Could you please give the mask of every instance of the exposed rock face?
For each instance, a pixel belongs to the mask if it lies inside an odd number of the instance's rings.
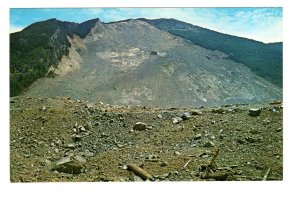
[[[92,102],[101,101],[105,103],[121,105],[139,105],[168,107],[172,106],[179,107],[216,106],[226,104],[260,102],[282,98],[282,89],[255,74],[246,66],[229,59],[227,55],[222,52],[208,50],[157,28],[144,21],[138,20],[128,20],[107,24],[97,21],[87,34],[82,39],[76,36],[70,40],[71,45],[69,55],[63,58],[57,68],[52,71],[60,76],[53,78],[44,78],[35,82],[24,94],[31,96],[68,96],[75,99],[81,99]]]
[[[67,56],[63,56],[57,67],[51,66],[48,71],[48,76],[55,76],[60,75],[58,76],[63,76],[67,74],[72,71],[76,70],[80,68],[82,63],[82,59],[78,51],[80,48],[80,50],[84,50],[85,49],[85,45],[81,39],[81,38],[75,35],[74,38],[67,37],[71,45],[68,50],[69,50],[69,54]]]

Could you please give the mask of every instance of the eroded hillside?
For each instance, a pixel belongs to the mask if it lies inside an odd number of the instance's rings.
[[[282,88],[257,75],[251,71],[249,67],[231,60],[227,54],[216,50],[209,50],[157,28],[142,20],[127,20],[108,24],[97,21],[86,36],[75,41],[70,42],[73,46],[66,59],[62,59],[57,68],[52,71],[59,76],[48,78],[42,78],[35,82],[23,95],[43,97],[67,96],[76,99],[80,99],[92,102],[101,101],[105,103],[120,105],[137,105],[171,107],[215,106],[236,103],[243,103],[264,102],[282,98]]]

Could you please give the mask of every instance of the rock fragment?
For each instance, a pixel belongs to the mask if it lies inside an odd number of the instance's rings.
[[[216,145],[212,142],[210,141],[206,141],[208,142],[205,142],[203,146],[206,147],[214,147]]]
[[[176,117],[172,118],[172,120],[173,124],[177,124],[181,122],[182,121],[184,120],[180,117]]]
[[[68,157],[64,157],[57,161],[52,169],[53,171],[64,172],[64,173],[77,174],[84,172],[86,160],[80,156],[79,155],[73,156],[75,155],[69,155]]]
[[[183,120],[187,120],[191,118],[191,117],[190,113],[186,112],[184,112],[181,116],[181,117]]]
[[[258,116],[261,114],[261,109],[255,108],[250,108],[249,111],[248,115],[253,117]]]
[[[194,109],[190,111],[190,114],[193,115],[201,115],[203,113],[201,111]]]
[[[202,136],[201,134],[197,134],[194,138],[194,140],[200,140]]]
[[[138,131],[146,130],[147,126],[147,124],[142,122],[138,122],[134,125],[133,130]]]

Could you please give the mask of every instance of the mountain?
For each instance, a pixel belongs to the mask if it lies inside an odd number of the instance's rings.
[[[162,30],[167,31],[172,34],[189,40],[196,44],[208,49],[217,50],[221,51],[227,54],[229,59],[242,63],[249,67],[254,73],[281,87],[282,87],[282,49],[283,47],[282,42],[266,44],[264,43],[244,38],[224,34],[200,27],[187,23],[173,19],[158,19],[152,20],[144,19],[140,19]]]
[[[226,104],[262,102],[282,98],[282,71],[277,69],[282,69],[282,44],[266,44],[238,37],[225,35],[178,21],[161,19],[157,20],[133,19],[110,23],[104,23],[97,19],[78,24],[53,19],[33,24],[22,31],[11,35],[11,96],[16,95],[22,90],[21,95],[42,97],[65,96],[92,102],[101,101],[105,103],[120,105],[140,105],[164,107],[176,106],[174,107],[216,106]],[[19,81],[31,77],[32,73],[34,78],[29,79],[25,84]],[[21,85],[19,90],[15,89],[17,85]],[[269,60],[271,56],[274,64]],[[195,27],[188,29],[184,27]]]
[[[37,79],[46,75],[51,65],[52,66],[57,66],[62,57],[69,53],[70,44],[67,37],[73,37],[75,34],[81,37],[85,37],[89,31],[96,23],[97,19],[91,20],[80,24],[60,21],[55,19],[49,19],[49,20],[32,24],[20,32],[10,34],[10,92],[11,96],[17,95],[25,88],[26,88]]]

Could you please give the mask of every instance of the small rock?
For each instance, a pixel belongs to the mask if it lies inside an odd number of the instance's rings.
[[[226,112],[224,109],[220,108],[215,108],[217,109],[212,109],[212,113],[225,114]]]
[[[168,164],[168,162],[166,161],[162,161],[160,164],[161,167],[167,166]]]
[[[250,108],[249,111],[248,115],[253,117],[258,116],[261,114],[261,109],[255,108]]]
[[[161,114],[159,114],[156,116],[160,119],[162,119],[163,118]]]
[[[74,134],[73,133],[72,138],[74,142],[78,142],[81,141],[82,137],[82,136]]]
[[[177,151],[175,151],[174,154],[177,155],[181,155],[181,153]]]
[[[86,132],[86,129],[81,125],[79,126],[78,127],[79,132]]]
[[[214,140],[216,138],[214,137],[216,136],[212,135],[211,134],[210,139]]]
[[[123,165],[122,168],[123,170],[127,170],[128,168],[128,166],[127,165]]]
[[[246,139],[245,140],[250,143],[255,143],[257,140],[251,137],[246,137]]]
[[[91,109],[95,108],[94,107],[94,104],[92,103],[87,103],[86,106],[86,108]]]
[[[25,154],[24,156],[25,158],[29,158],[31,156],[29,154]]]
[[[214,147],[216,145],[212,142],[210,141],[206,141],[208,142],[205,142],[204,147]]]
[[[191,118],[191,117],[190,113],[186,112],[184,112],[181,116],[181,117],[183,120],[187,120]]]
[[[86,157],[90,157],[94,156],[94,153],[90,152],[87,148],[84,152],[84,156]]]
[[[147,124],[142,122],[138,122],[134,125],[133,130],[139,131],[144,130],[146,130],[147,126]]]
[[[71,149],[75,149],[75,145],[73,144],[68,144],[67,147]]]
[[[180,117],[174,117],[176,118],[172,118],[172,120],[173,124],[177,124],[181,122],[182,121],[184,120]]]
[[[201,115],[203,113],[201,111],[197,110],[191,110],[190,113],[192,115]]]
[[[198,140],[201,139],[202,135],[201,134],[197,134],[194,138],[194,140]]]
[[[244,144],[246,142],[242,139],[237,139],[237,142],[240,144]]]
[[[281,126],[280,128],[276,129],[277,132],[283,131],[282,130]]]

